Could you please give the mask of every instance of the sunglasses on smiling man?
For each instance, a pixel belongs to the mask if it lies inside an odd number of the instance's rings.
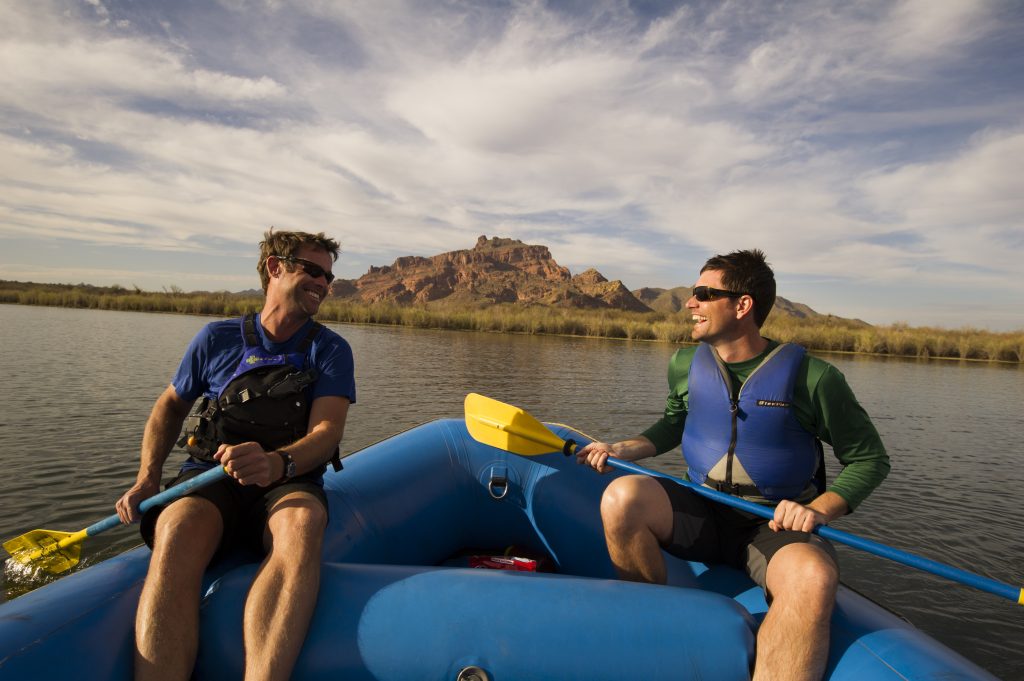
[[[726,298],[724,297],[734,298],[750,294],[743,292],[738,292],[702,285],[693,287],[692,294],[698,302],[702,302],[713,301],[719,298]]]
[[[334,274],[324,269],[314,262],[298,257],[275,256],[280,260],[292,263],[298,265],[306,274],[315,279],[323,276],[329,286],[335,278]]]

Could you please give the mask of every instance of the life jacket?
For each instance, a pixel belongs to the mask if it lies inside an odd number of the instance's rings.
[[[782,344],[775,348],[736,391],[725,363],[709,345],[701,344],[693,356],[688,379],[688,412],[685,423],[682,446],[690,480],[739,496],[759,496],[771,501],[797,498],[812,482],[822,491],[824,474],[822,448],[815,436],[803,428],[796,418],[792,402],[797,374],[805,354],[804,348],[793,344]],[[708,474],[714,469],[720,474],[724,468],[723,479],[711,479]]]
[[[314,340],[324,327],[316,321],[291,353],[269,354],[263,347],[256,329],[255,315],[250,313],[241,319],[244,352],[239,364],[216,398],[205,396],[197,402],[186,419],[182,435],[177,444],[185,448],[193,459],[211,462],[220,444],[231,445],[254,441],[267,451],[278,449],[303,437],[307,432],[311,406],[308,388],[314,384],[318,376],[317,370],[309,365],[309,354]],[[341,470],[340,453],[336,448],[332,461],[335,470]]]

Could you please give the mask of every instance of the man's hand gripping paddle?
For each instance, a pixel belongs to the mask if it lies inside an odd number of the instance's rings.
[[[87,538],[118,526],[122,524],[118,515],[114,514],[86,528],[73,533],[40,529],[34,530],[3,543],[3,547],[11,556],[12,560],[51,574],[60,574],[69,570],[79,562],[81,543]],[[196,489],[223,478],[228,474],[219,466],[142,501],[139,508],[142,513],[155,506],[167,503],[183,496]]]

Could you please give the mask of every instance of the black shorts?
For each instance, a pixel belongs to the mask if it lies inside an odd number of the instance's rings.
[[[767,566],[774,554],[784,546],[795,543],[812,543],[826,552],[838,568],[838,559],[833,546],[817,534],[798,531],[774,531],[769,528],[768,520],[708,499],[670,480],[656,477],[668,495],[673,511],[672,535],[669,544],[662,547],[670,554],[685,560],[725,564],[745,571],[760,586],[765,587]]]
[[[218,554],[228,549],[238,548],[260,553],[264,552],[263,539],[268,513],[277,501],[288,494],[299,491],[306,492],[317,498],[326,511],[328,507],[327,496],[318,482],[319,474],[313,473],[299,476],[287,481],[266,487],[244,486],[233,478],[228,477],[194,490],[185,496],[197,496],[208,500],[214,504],[220,513],[224,528]],[[151,549],[158,516],[168,504],[152,507],[142,517],[140,530],[143,540]],[[168,484],[169,488],[205,472],[199,469],[185,470]]]

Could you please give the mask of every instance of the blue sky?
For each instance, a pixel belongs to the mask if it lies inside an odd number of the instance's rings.
[[[1024,322],[1024,2],[995,0],[647,2],[568,0],[556,2],[434,2],[294,0],[0,0],[0,279],[209,290],[256,288],[255,245],[268,227],[324,231],[343,242],[338,276],[354,278],[401,255],[425,255],[471,247],[481,233],[543,244],[575,274],[591,266],[632,288],[691,284],[707,256],[740,248],[762,247],[776,271],[780,295],[826,312],[876,323],[1019,330]]]

